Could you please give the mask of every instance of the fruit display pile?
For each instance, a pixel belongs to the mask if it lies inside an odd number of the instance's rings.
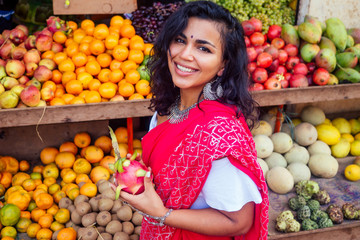
[[[57,17],[50,17],[47,21],[47,27],[40,31],[30,34],[26,26],[20,24],[11,30],[4,30],[0,37],[1,48],[0,53],[0,108],[6,108],[65,105],[72,104],[97,103],[107,101],[117,101],[139,99],[143,99],[151,96],[148,75],[144,65],[148,59],[152,44],[144,42],[143,38],[135,34],[135,29],[130,20],[117,15],[112,17],[109,26],[103,23],[95,24],[92,20],[86,19],[78,24],[72,21],[64,21]]]
[[[2,197],[0,202],[1,206],[0,212],[1,232],[2,239],[10,238],[15,239],[21,232],[31,238],[68,240],[77,239],[105,239],[138,239],[141,227],[142,215],[134,211],[127,205],[123,205],[121,201],[115,199],[115,192],[109,183],[114,183],[113,173],[115,172],[114,165],[116,160],[111,138],[107,134],[93,139],[87,132],[78,132],[73,139],[64,142],[58,147],[51,146],[43,148],[39,154],[39,163],[34,165],[25,160],[19,161],[11,156],[0,156],[0,193]],[[114,132],[120,155],[123,159],[129,151],[128,146],[128,133],[126,127],[117,127]],[[133,139],[134,152],[141,154],[141,142],[137,139]]]
[[[262,116],[262,119],[257,127],[252,130],[259,161],[265,175],[269,188],[274,192],[281,194],[289,193],[299,181],[308,180],[313,176],[323,178],[333,178],[338,173],[339,165],[337,158],[343,158],[349,156],[357,157],[360,156],[360,118],[347,119],[340,117],[329,120],[326,116],[324,112],[321,108],[309,105],[303,108],[298,118],[294,118],[291,123],[283,123],[280,132],[274,132],[276,116],[272,110]],[[356,164],[351,164],[344,170],[344,177],[350,181],[356,181],[360,180],[360,165]]]

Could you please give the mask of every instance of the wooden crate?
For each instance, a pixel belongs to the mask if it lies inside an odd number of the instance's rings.
[[[55,15],[73,15],[96,14],[114,14],[129,13],[137,9],[137,0],[70,0],[70,4],[66,9],[65,4],[65,0],[53,0],[53,11]]]

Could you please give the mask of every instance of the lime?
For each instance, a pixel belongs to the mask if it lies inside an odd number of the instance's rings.
[[[0,220],[2,225],[5,226],[10,226],[14,225],[19,221],[20,217],[20,208],[13,204],[7,204],[3,206],[0,211]]]

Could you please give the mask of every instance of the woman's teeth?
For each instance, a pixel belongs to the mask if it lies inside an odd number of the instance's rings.
[[[183,66],[177,64],[177,68],[182,71],[185,72],[194,72],[195,70],[187,68]]]

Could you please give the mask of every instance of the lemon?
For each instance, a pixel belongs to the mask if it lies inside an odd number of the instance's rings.
[[[333,145],[339,142],[340,140],[341,135],[338,129],[335,127],[331,125],[325,124],[324,123],[316,126],[316,127],[318,134],[318,140],[320,140],[324,142],[329,145]]]
[[[339,158],[343,158],[347,156],[349,154],[350,150],[350,142],[347,140],[343,138],[341,138],[339,142],[331,146],[331,152],[334,157]]]
[[[352,142],[355,140],[353,136],[351,134],[347,133],[342,133],[341,136],[341,138],[345,139],[351,143]]]
[[[350,150],[351,155],[356,156],[360,156],[360,140],[353,140],[355,141],[351,143]]]
[[[351,164],[347,166],[344,171],[345,178],[351,181],[356,181],[360,180],[360,166],[355,164]]]
[[[332,125],[332,123],[330,119],[326,118],[323,123],[324,124]]]
[[[349,121],[351,128],[351,134],[355,135],[356,134],[360,133],[360,120],[356,119],[350,119]]]
[[[346,118],[338,117],[340,118],[336,118],[332,120],[332,125],[336,127],[340,132],[341,133],[351,133],[351,126],[348,120],[344,119]]]
[[[360,140],[360,133],[359,133],[355,135],[354,138],[356,140]]]
[[[297,118],[293,119],[292,120],[292,124],[293,122],[294,126],[296,126],[302,122],[301,119]]]

